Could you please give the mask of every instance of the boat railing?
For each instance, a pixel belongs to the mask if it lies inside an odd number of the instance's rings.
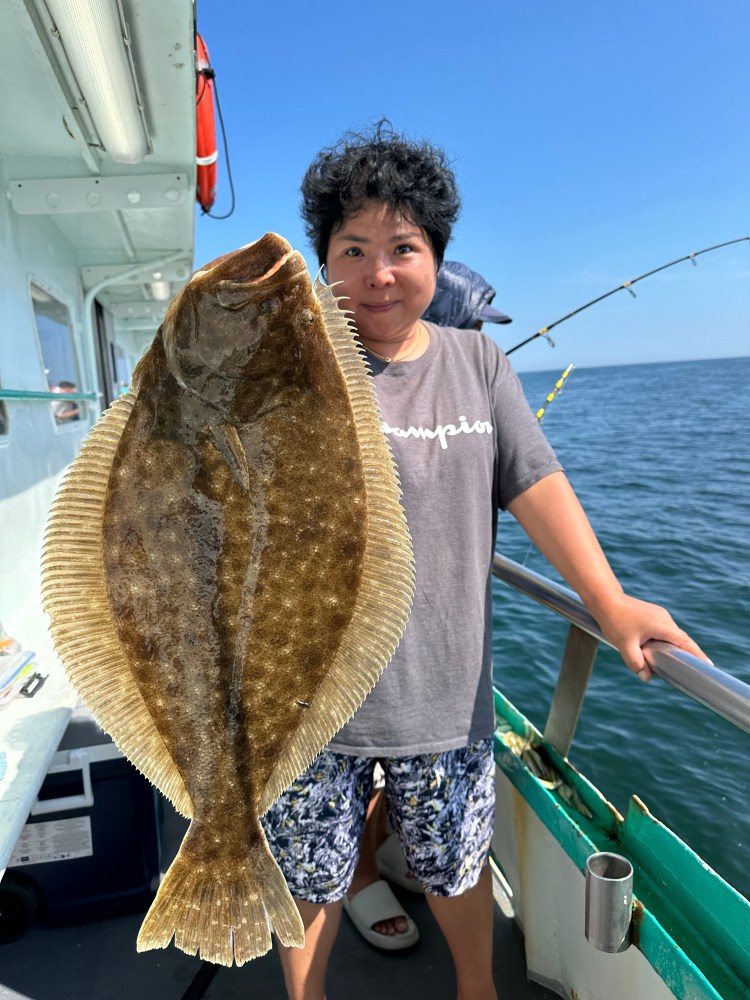
[[[605,637],[595,620],[575,593],[564,586],[499,554],[494,554],[493,575],[571,622],[555,691],[543,735],[562,755],[566,756],[572,742],[599,644],[612,645]],[[746,732],[750,732],[750,685],[669,643],[651,640],[644,647],[645,658],[654,674]]]
[[[94,392],[68,392],[64,393],[38,390],[22,390],[8,389],[0,387],[0,400],[25,401],[47,401],[55,403],[68,402],[72,400],[96,402],[100,396]]]

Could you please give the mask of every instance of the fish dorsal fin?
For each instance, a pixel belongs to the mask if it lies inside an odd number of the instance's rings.
[[[272,772],[258,804],[262,815],[359,708],[395,652],[408,619],[414,590],[414,571],[411,541],[400,499],[401,492],[394,460],[384,432],[373,385],[364,361],[364,352],[356,340],[354,325],[340,307],[331,287],[314,282],[327,332],[347,388],[359,442],[365,479],[367,532],[360,587],[352,617],[329,670],[283,755]]]
[[[107,731],[131,762],[172,801],[176,809],[186,817],[192,815],[192,804],[182,780],[136,684],[118,636],[107,593],[103,551],[103,527],[105,503],[113,459],[136,398],[130,393],[118,399],[93,426],[76,458],[62,480],[48,517],[42,561],[42,593],[44,607],[50,617],[50,628],[57,651],[75,688],[98,720],[107,720]]]

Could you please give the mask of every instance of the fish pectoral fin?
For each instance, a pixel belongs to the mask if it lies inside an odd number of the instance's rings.
[[[211,435],[218,450],[226,462],[234,478],[246,493],[250,488],[250,478],[248,461],[237,430],[233,425],[227,423],[211,427]]]

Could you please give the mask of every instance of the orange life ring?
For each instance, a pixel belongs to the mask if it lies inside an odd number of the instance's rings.
[[[208,49],[200,35],[196,34],[197,75],[196,80],[196,154],[197,172],[196,199],[205,211],[209,211],[215,201],[217,182],[217,152],[213,88],[213,72],[210,66]]]

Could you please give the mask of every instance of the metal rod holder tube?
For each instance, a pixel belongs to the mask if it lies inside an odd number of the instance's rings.
[[[602,852],[591,855],[586,861],[585,933],[587,940],[596,948],[607,953],[623,952],[630,946],[630,930],[632,907],[633,867],[629,860],[617,854]]]

